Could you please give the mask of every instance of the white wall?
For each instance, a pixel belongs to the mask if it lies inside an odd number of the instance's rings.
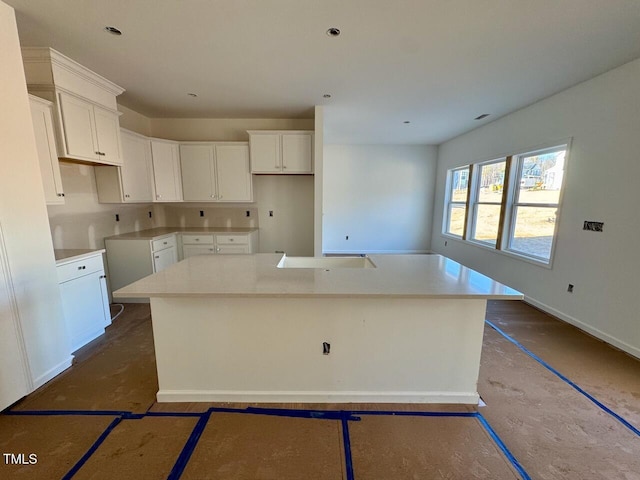
[[[314,119],[224,119],[188,118],[151,118],[151,135],[160,138],[181,141],[249,141],[247,130],[314,130]]]
[[[102,204],[98,202],[94,170],[92,166],[60,161],[60,166],[65,198],[65,205],[51,205],[47,207],[52,238],[55,249],[74,248],[104,248],[104,237],[151,228],[163,225],[162,209],[150,204]],[[147,215],[152,210],[152,219]],[[116,214],[120,216],[116,222]]]
[[[636,60],[447,142],[439,147],[436,197],[432,249],[486,274],[523,292],[532,303],[639,357],[640,353],[640,317],[637,306],[640,255],[637,246],[640,229],[640,216],[637,210],[640,204],[640,60]],[[567,165],[564,199],[558,224],[557,244],[552,269],[544,268],[479,247],[449,239],[446,248],[441,231],[446,171],[453,167],[525,150],[569,137],[573,139]],[[582,231],[583,220],[604,221],[604,233]],[[566,292],[569,282],[576,286],[573,294]]]
[[[280,250],[290,256],[314,256],[314,177],[309,175],[255,175],[253,180],[254,186],[254,192],[258,209],[258,221],[260,229],[260,253],[272,253]],[[269,216],[269,211],[273,211],[273,216]]]
[[[423,252],[429,251],[430,243],[436,168],[436,147],[415,145],[324,145],[323,206],[323,253],[361,253],[386,252],[390,253]]]
[[[2,70],[0,89],[0,104],[2,108],[0,115],[0,225],[6,258],[6,270],[15,297],[17,314],[20,318],[32,381],[37,387],[71,364],[70,347],[66,332],[56,273],[56,269],[38,160],[14,11],[4,3],[0,2],[0,63]],[[9,313],[3,304],[1,313],[3,317]]]

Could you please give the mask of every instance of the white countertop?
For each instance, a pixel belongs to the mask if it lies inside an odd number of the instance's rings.
[[[119,239],[147,239],[152,240],[161,237],[177,233],[185,233],[208,234],[223,233],[236,234],[249,233],[260,230],[258,228],[252,227],[160,227],[156,228],[132,232],[111,236],[106,238],[110,240]]]
[[[91,257],[105,252],[105,249],[55,249],[54,254],[56,262],[56,265],[61,265],[66,263],[83,259]]]
[[[369,256],[378,268],[302,268],[280,269],[277,265],[283,254],[256,254],[252,255],[207,255],[191,257],[160,272],[144,278],[114,292],[114,297],[144,298],[155,297],[303,297],[460,298],[523,299],[522,294],[456,262],[440,255],[373,255]]]

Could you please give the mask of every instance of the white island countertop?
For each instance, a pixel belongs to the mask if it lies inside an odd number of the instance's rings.
[[[371,298],[420,298],[503,299],[518,300],[524,298],[520,292],[493,280],[448,258],[438,255],[373,255],[369,256],[377,268],[277,268],[283,254],[257,254],[253,255],[207,255],[191,257],[164,270],[144,278],[114,292],[114,297],[142,298],[161,297],[228,297]]]

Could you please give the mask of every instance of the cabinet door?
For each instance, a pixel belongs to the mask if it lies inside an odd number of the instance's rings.
[[[98,162],[116,165],[121,165],[123,161],[122,156],[120,133],[119,120],[117,113],[95,106],[94,107],[95,128],[97,140],[98,154]]]
[[[248,146],[244,145],[216,145],[215,149],[218,201],[227,202],[248,202],[252,201],[252,179],[249,166],[249,153]]]
[[[61,295],[65,319],[73,351],[77,350],[104,332],[105,318],[105,310],[103,304],[102,282],[103,270],[65,282],[60,284]]]
[[[155,201],[163,202],[170,201],[182,201],[182,191],[179,152],[178,145],[159,141],[151,140],[153,170],[153,174],[155,191]]]
[[[129,134],[123,131],[122,135],[123,163],[121,168],[122,182],[122,193],[124,202],[148,202],[153,201],[151,180],[152,172],[150,144],[148,139]]]
[[[177,252],[175,247],[171,247],[166,249],[155,252],[153,254],[154,273],[160,272],[171,265],[177,262]]]
[[[209,245],[183,245],[183,258],[186,259],[193,256],[201,255],[216,254],[216,249],[213,244]]]
[[[65,146],[65,156],[78,159],[91,161],[95,161],[99,158],[96,138],[96,134],[94,126],[94,119],[93,104],[62,92],[59,92],[58,96],[63,125],[63,134]]]
[[[312,134],[282,134],[282,173],[312,173]]]
[[[180,156],[182,176],[183,197],[185,201],[215,201],[216,197],[214,174],[213,149],[212,145],[180,145]]]
[[[277,173],[281,172],[280,134],[250,134],[250,147],[251,169],[251,173]]]
[[[64,196],[53,128],[51,107],[38,100],[30,99],[32,119],[40,167],[41,176],[44,189],[46,204],[64,204]]]

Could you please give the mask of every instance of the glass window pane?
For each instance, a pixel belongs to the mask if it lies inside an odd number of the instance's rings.
[[[515,222],[513,236],[510,242],[509,248],[515,251],[549,260],[554,236],[557,208],[555,207],[524,207],[520,206],[515,208]]]
[[[452,173],[451,192],[451,201],[458,202],[466,202],[467,198],[468,179],[469,173],[468,167],[467,169],[454,170]]]
[[[464,205],[452,204],[449,209],[447,233],[461,237],[463,236],[465,216],[466,206]]]
[[[487,202],[500,203],[502,199],[504,178],[506,169],[506,162],[500,162],[496,163],[486,164],[480,167],[479,178],[480,183],[479,187],[478,202]]]
[[[550,153],[536,154],[521,157],[522,167],[520,178],[520,189],[518,203],[559,203],[560,191],[563,175],[566,150],[561,150]]]
[[[501,206],[499,205],[492,205],[478,204],[476,210],[475,229],[473,239],[495,245],[497,240]]]

